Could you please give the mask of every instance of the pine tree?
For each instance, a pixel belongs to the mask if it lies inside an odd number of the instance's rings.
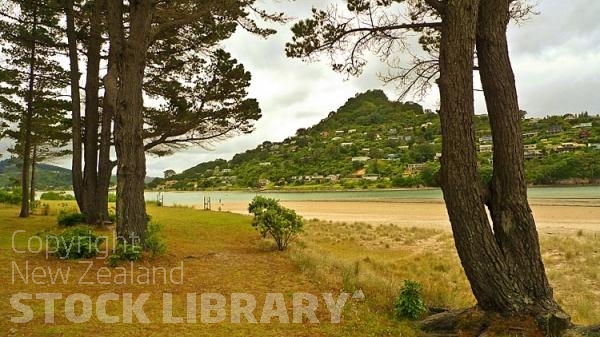
[[[2,118],[11,126],[4,133],[16,141],[15,149],[22,163],[21,188],[23,192],[20,216],[27,217],[30,212],[29,194],[31,177],[32,154],[39,143],[52,137],[48,127],[44,122],[53,115],[58,116],[64,112],[64,101],[60,97],[60,90],[65,87],[66,82],[65,73],[58,61],[57,52],[60,48],[57,36],[59,32],[58,26],[59,18],[56,2],[51,0],[20,0],[7,2],[0,10],[2,20],[0,24],[0,39],[3,43],[2,54],[6,57],[2,61],[1,72],[4,85],[0,94],[0,102],[4,110]]]

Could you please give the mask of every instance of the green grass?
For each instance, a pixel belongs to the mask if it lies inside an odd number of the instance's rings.
[[[271,243],[266,243],[250,225],[251,217],[228,213],[203,211],[185,208],[148,207],[153,221],[165,224],[164,232],[169,250],[165,256],[136,262],[135,266],[171,268],[184,263],[184,285],[165,284],[151,285],[120,285],[110,284],[78,285],[77,280],[84,274],[87,267],[74,261],[62,261],[55,258],[46,259],[42,253],[15,254],[11,248],[11,235],[16,230],[27,230],[26,234],[20,233],[15,244],[18,249],[27,249],[27,236],[60,231],[56,226],[56,207],[68,206],[55,204],[50,216],[33,216],[27,219],[18,219],[18,208],[0,206],[0,282],[5,285],[0,290],[2,301],[0,308],[0,331],[7,332],[12,336],[78,336],[85,335],[110,336],[114,335],[145,336],[348,336],[412,336],[417,335],[409,323],[396,321],[384,313],[374,311],[362,302],[349,302],[345,308],[343,321],[339,324],[329,324],[329,312],[321,299],[317,315],[322,324],[280,324],[275,317],[270,324],[231,324],[229,316],[223,323],[213,324],[191,324],[162,324],[162,292],[174,293],[174,315],[185,316],[185,293],[221,293],[229,299],[230,294],[240,292],[254,294],[257,300],[256,316],[259,321],[266,293],[283,293],[291,319],[293,292],[306,292],[320,296],[324,292],[332,292],[336,298],[340,291],[336,286],[316,282],[308,275],[300,273],[295,263],[284,253],[273,252]],[[65,299],[69,294],[84,293],[91,297],[93,302],[103,293],[113,293],[132,293],[134,298],[143,292],[152,294],[143,308],[152,324],[102,324],[95,315],[86,324],[71,324],[64,314]],[[10,323],[10,317],[21,315],[9,305],[9,299],[13,294],[22,293],[57,292],[65,294],[63,299],[56,301],[55,324],[44,324],[42,300],[26,300],[34,312],[34,319],[26,324]],[[11,264],[14,260],[22,269],[28,260],[30,267],[71,268],[69,284],[43,285],[26,284],[18,278],[13,285],[11,281]],[[107,302],[107,314],[122,316],[122,301]],[[106,264],[104,260],[97,260],[89,273],[93,275]],[[98,231],[104,235],[112,236],[111,230]]]

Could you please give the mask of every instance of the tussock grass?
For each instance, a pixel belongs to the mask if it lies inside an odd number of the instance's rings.
[[[473,306],[475,302],[455,250],[451,233],[447,231],[390,225],[375,226],[362,223],[336,223],[314,220],[307,223],[306,233],[302,238],[303,248],[296,247],[290,255],[301,271],[326,284],[333,284],[347,291],[362,289],[367,297],[366,302],[373,311],[389,314],[394,299],[404,279],[416,280],[422,284],[425,303],[430,307],[455,308]],[[600,320],[600,232],[592,233],[580,231],[575,233],[541,234],[541,242],[543,257],[551,284],[555,291],[556,298],[577,324],[597,324]]]

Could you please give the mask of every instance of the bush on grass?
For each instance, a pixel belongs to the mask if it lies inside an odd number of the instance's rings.
[[[258,230],[263,237],[271,236],[275,240],[278,250],[282,251],[286,249],[289,243],[294,240],[303,229],[304,224],[302,218],[296,214],[293,210],[281,206],[277,200],[260,196],[256,196],[249,205],[248,211],[255,215],[252,224],[253,227]]]

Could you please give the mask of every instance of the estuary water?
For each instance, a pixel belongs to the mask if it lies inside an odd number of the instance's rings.
[[[199,191],[187,192],[169,191],[165,192],[149,191],[145,193],[146,200],[156,200],[160,196],[166,206],[174,205],[201,206],[206,198],[210,198],[212,205],[227,203],[249,203],[255,195],[261,195],[277,199],[281,201],[348,201],[413,202],[434,202],[442,200],[442,192],[438,189],[408,189],[404,190],[366,190],[346,191],[290,192],[256,191]],[[595,204],[600,203],[600,186],[576,186],[572,187],[535,187],[529,188],[528,193],[530,200],[566,201],[589,200]]]

